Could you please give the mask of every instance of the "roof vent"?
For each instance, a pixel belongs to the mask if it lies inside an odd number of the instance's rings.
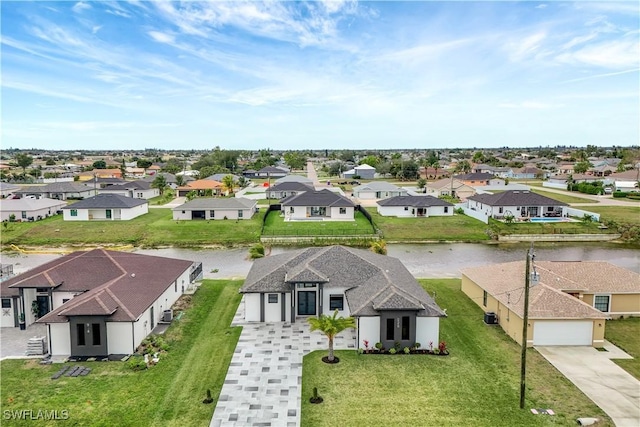
[[[131,273],[131,277],[134,278],[135,278],[136,274],[135,276],[135,273]]]

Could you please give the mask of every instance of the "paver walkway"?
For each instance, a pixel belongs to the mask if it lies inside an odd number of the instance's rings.
[[[16,327],[4,327],[0,328],[0,360],[7,358],[27,358],[26,353],[29,339],[35,337],[47,337],[46,325],[35,323],[36,324],[29,325],[26,330],[21,330]]]
[[[640,382],[609,359],[614,358],[628,358],[629,356],[611,344],[607,343],[608,352],[602,352],[590,347],[568,347],[562,346],[552,347],[548,346],[536,347],[537,351],[541,354],[555,367],[597,405],[610,416],[617,427],[640,427]]]
[[[303,356],[314,350],[327,349],[327,338],[319,332],[310,332],[309,327],[304,318],[295,323],[248,323],[244,321],[244,298],[240,304],[233,321],[233,326],[244,326],[232,359],[210,426],[300,426],[302,362]],[[337,336],[334,345],[335,349],[355,349],[356,334],[354,330],[348,330]]]

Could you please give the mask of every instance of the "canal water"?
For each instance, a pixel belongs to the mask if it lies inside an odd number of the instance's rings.
[[[414,276],[420,278],[434,278],[461,277],[461,270],[468,267],[521,260],[525,260],[529,244],[497,244],[443,243],[441,244],[391,244],[387,245],[389,255],[400,259]],[[537,243],[534,249],[537,260],[567,261],[581,261],[598,260],[607,261],[624,268],[640,273],[640,250],[610,243]],[[136,253],[192,260],[202,262],[205,278],[245,278],[253,262],[248,259],[248,248],[198,250],[178,248],[138,249]],[[14,264],[14,273],[18,274],[61,256],[48,254],[30,254],[26,255],[6,253],[1,253],[0,258],[2,263]],[[271,251],[272,255],[296,249],[287,247],[274,247]]]

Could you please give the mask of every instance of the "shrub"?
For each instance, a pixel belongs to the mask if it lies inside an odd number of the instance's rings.
[[[446,343],[447,342],[443,341],[441,342],[440,343],[438,349],[440,353],[445,353],[447,352],[447,348]]]
[[[396,354],[397,352],[396,348],[391,348],[389,351],[390,354]]]
[[[383,348],[383,346],[381,342],[376,342],[378,343],[374,343],[376,344],[374,345],[377,350],[382,350]]]
[[[410,352],[410,348],[408,347],[404,347],[403,351],[405,354],[409,354]]]
[[[147,365],[145,362],[143,357],[138,355],[132,355],[127,362],[127,367],[132,370],[135,371],[139,371],[147,369]]]
[[[256,259],[261,258],[265,256],[265,252],[264,247],[262,244],[258,243],[251,247],[249,254],[249,258],[252,259]]]

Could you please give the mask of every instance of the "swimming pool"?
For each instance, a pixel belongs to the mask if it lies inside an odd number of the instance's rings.
[[[530,222],[569,222],[569,218],[562,218],[552,217],[548,218],[544,217],[536,217],[530,219]]]

